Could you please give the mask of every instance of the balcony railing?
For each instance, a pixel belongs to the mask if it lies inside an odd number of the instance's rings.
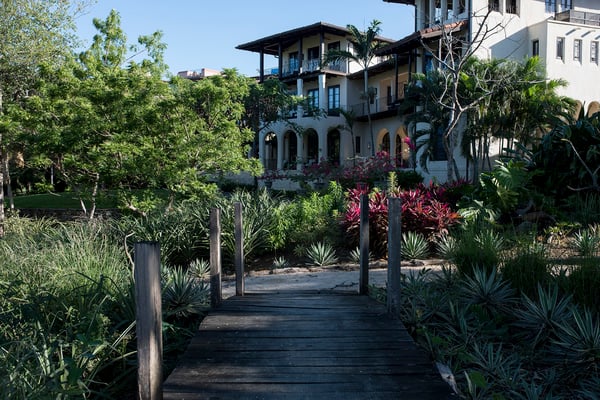
[[[373,100],[370,105],[370,110],[371,114],[387,111],[393,109],[398,102],[404,100],[404,91],[400,91],[397,97],[393,96],[378,97]],[[356,116],[359,117],[366,116],[368,113],[367,104],[363,102],[351,106],[351,109]]]
[[[600,14],[588,12],[572,10],[568,10],[555,14],[555,20],[564,22],[568,22],[586,25],[596,26],[600,26]]]

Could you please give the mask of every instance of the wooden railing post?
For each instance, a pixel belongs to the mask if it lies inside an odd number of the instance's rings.
[[[242,205],[239,201],[234,204],[235,216],[235,226],[234,230],[235,250],[235,254],[234,258],[236,277],[236,295],[240,296],[244,296],[244,249],[243,251],[244,244],[243,235],[242,212]]]
[[[211,299],[211,306],[215,307],[219,306],[222,300],[221,273],[221,232],[220,211],[217,207],[211,210],[210,217],[210,277]]]
[[[397,315],[400,305],[400,292],[401,270],[401,199],[396,197],[388,197],[388,247],[387,302],[388,313]]]
[[[142,242],[134,244],[134,271],[136,302],[136,322],[137,344],[138,374],[138,400],[162,400],[162,315],[160,277],[160,247],[158,242]]]
[[[369,200],[367,194],[363,193],[360,198],[360,265],[359,288],[359,294],[364,295],[368,294],[369,276],[369,239],[370,241],[369,232]]]

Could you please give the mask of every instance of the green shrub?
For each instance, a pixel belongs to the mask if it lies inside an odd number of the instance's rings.
[[[551,275],[549,271],[548,261],[546,257],[547,249],[542,245],[534,243],[516,247],[514,251],[513,256],[506,259],[501,269],[502,275],[505,280],[509,281],[514,288],[521,292],[531,296],[535,294],[539,284],[545,285],[549,283],[551,279]]]
[[[496,270],[500,263],[500,253],[503,248],[504,243],[502,238],[493,230],[489,227],[481,226],[477,224],[468,224],[464,230],[457,231],[457,241],[455,250],[452,253],[452,257],[449,259],[463,275],[472,275],[473,268],[481,268],[488,272]]]
[[[325,194],[314,192],[305,197],[299,197],[290,205],[290,209],[286,213],[286,218],[288,218],[289,227],[288,246],[307,246],[318,241],[325,239],[330,243],[336,245],[342,245],[342,231],[338,221],[339,215],[343,208],[344,202],[344,195],[340,185],[330,181],[330,184]]]
[[[600,298],[600,261],[596,258],[588,258],[580,260],[580,264],[570,268],[570,272],[566,277],[566,291],[571,294],[576,302],[583,305],[600,312],[600,305],[598,301]]]

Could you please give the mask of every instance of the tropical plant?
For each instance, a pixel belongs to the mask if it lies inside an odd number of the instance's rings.
[[[334,264],[338,262],[338,259],[335,251],[332,246],[328,243],[322,242],[318,242],[312,244],[306,251],[306,256],[308,257],[311,264],[319,266],[325,266]]]
[[[588,228],[576,232],[572,240],[572,245],[579,255],[583,257],[591,257],[597,255],[600,251],[600,225],[595,225]]]
[[[582,109],[576,120],[566,114],[567,122],[558,125],[550,132],[543,137],[541,143],[534,150],[534,168],[541,171],[538,178],[535,182],[538,188],[545,193],[553,194],[560,198],[566,197],[574,192],[584,192],[597,193],[600,189],[600,185],[598,180],[600,160],[600,112],[588,117]]]
[[[402,258],[406,260],[421,259],[426,259],[429,255],[429,244],[426,238],[422,234],[414,232],[408,232],[402,234],[402,246],[401,248]]]
[[[275,258],[272,263],[272,269],[283,269],[289,267],[290,264],[286,258],[282,256]]]
[[[184,320],[194,316],[201,315],[207,311],[210,303],[208,286],[202,281],[197,280],[194,276],[181,268],[168,268],[163,270],[162,277],[162,293],[163,313],[166,321],[170,321],[171,318],[177,320]]]
[[[369,86],[369,69],[372,65],[373,61],[376,57],[377,50],[385,45],[385,42],[381,41],[378,36],[381,30],[380,26],[381,21],[373,20],[365,32],[360,31],[355,25],[347,25],[347,28],[350,33],[350,40],[353,45],[354,52],[346,50],[329,50],[324,56],[323,64],[334,62],[345,61],[355,61],[363,71],[364,89],[362,94],[367,112],[368,122],[370,134],[372,156],[375,156],[375,143],[370,104],[376,93]]]
[[[547,249],[544,245],[534,241],[534,242],[516,246],[511,256],[507,256],[501,268],[502,277],[510,282],[514,288],[521,292],[531,296],[536,293],[538,284],[547,284],[552,279],[549,269],[549,262],[546,256]]]

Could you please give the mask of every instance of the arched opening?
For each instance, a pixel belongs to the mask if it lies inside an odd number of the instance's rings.
[[[284,156],[282,169],[286,170],[291,169],[295,169],[296,167],[297,152],[298,144],[296,133],[292,131],[287,131],[284,135]]]
[[[411,166],[411,149],[408,141],[408,137],[405,127],[400,127],[396,133],[396,166],[403,168],[407,168]]]
[[[270,132],[265,135],[265,144],[264,167],[267,170],[277,170],[277,137],[275,133]]]
[[[313,164],[319,162],[319,143],[318,136],[317,132],[313,129],[307,129],[304,133],[304,152],[306,160],[306,164]]]
[[[391,142],[389,133],[387,129],[383,129],[381,130],[380,130],[377,136],[378,140],[377,141],[378,144],[376,148],[377,152],[385,152],[389,154],[390,152],[391,146]]]
[[[334,129],[329,131],[327,137],[327,160],[332,163],[337,164],[341,163],[340,155],[341,155],[340,147],[341,149],[341,135],[339,129]]]

